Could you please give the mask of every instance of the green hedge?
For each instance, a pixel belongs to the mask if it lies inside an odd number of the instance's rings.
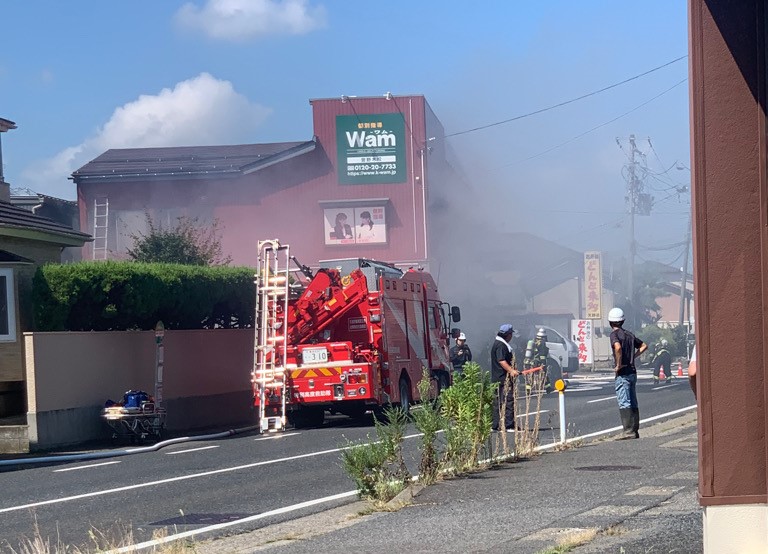
[[[160,319],[168,329],[236,328],[251,327],[253,323],[255,298],[254,269],[240,267],[209,267],[168,264],[108,261],[45,265],[39,268],[34,278],[33,295],[36,328],[40,331],[91,331],[152,329]]]

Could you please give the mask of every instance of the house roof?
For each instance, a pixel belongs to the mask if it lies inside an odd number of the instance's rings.
[[[9,130],[16,129],[17,127],[15,123],[15,122],[2,118],[0,118],[0,132],[6,132]]]
[[[72,178],[76,183],[88,180],[100,180],[155,177],[172,178],[211,175],[240,175],[254,172],[274,164],[314,150],[316,141],[234,145],[115,149],[108,150],[73,173]]]
[[[90,235],[75,230],[70,227],[56,222],[48,218],[32,214],[29,210],[6,203],[0,201],[0,235],[27,238],[69,246],[81,246],[85,242],[92,240]]]
[[[34,264],[34,261],[4,250],[0,250],[0,263],[11,264],[23,264],[25,265]]]
[[[520,284],[527,295],[534,296],[552,288],[570,279],[583,275],[584,270],[583,253],[571,249],[529,233],[520,232],[500,235],[495,243],[504,245],[504,257],[495,259],[500,266],[493,269],[500,270],[513,270],[520,273]]]

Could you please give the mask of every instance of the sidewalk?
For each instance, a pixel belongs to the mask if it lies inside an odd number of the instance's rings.
[[[621,552],[626,554],[653,552],[697,553],[702,551],[702,520],[697,498],[697,441],[695,411],[670,421],[641,428],[641,440],[618,441],[600,440],[561,452],[549,452],[531,460],[509,464],[463,478],[444,481],[421,491],[409,506],[395,512],[366,513],[366,503],[358,502],[305,518],[222,539],[197,542],[197,551],[204,554],[260,552],[290,554],[352,551],[363,553],[416,552],[575,553]],[[563,538],[576,535],[592,537],[586,544],[567,550],[550,550]]]

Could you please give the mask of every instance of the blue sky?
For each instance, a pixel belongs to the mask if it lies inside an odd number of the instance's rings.
[[[110,147],[291,141],[308,139],[313,134],[309,98],[414,93],[424,94],[449,133],[513,117],[607,86],[687,54],[687,17],[685,0],[650,0],[642,4],[610,1],[491,0],[483,2],[389,0],[385,3],[342,0],[138,0],[133,2],[5,0],[0,8],[5,33],[0,58],[0,116],[15,121],[20,128],[3,135],[4,173],[11,185],[66,198],[75,198],[70,172]],[[623,166],[627,159],[615,139],[634,133],[652,171],[661,172],[677,161],[689,166],[688,90],[686,82],[629,115],[535,159],[520,162],[632,110],[687,77],[687,59],[640,79],[568,106],[519,121],[449,139],[472,184],[476,210],[486,211],[502,231],[529,231],[579,249],[619,247],[625,239]],[[671,186],[689,184],[689,171],[673,169],[657,179],[645,180],[658,202],[653,216],[638,218],[638,242],[650,246],[681,241],[687,224],[688,196],[670,195]],[[680,253],[678,249],[645,256],[669,263]],[[238,17],[227,17],[227,9],[246,9]]]

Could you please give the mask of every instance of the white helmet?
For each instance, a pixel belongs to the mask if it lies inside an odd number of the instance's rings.
[[[537,332],[536,337],[541,338],[546,338],[547,336],[546,332],[544,328],[540,328]]]
[[[620,308],[612,308],[609,312],[608,317],[608,321],[617,323],[625,321],[624,311]]]
[[[662,347],[667,347],[668,345],[668,341],[666,339],[662,339],[661,342]]]
[[[466,340],[466,335],[464,333],[460,333],[457,338],[457,340]]]

